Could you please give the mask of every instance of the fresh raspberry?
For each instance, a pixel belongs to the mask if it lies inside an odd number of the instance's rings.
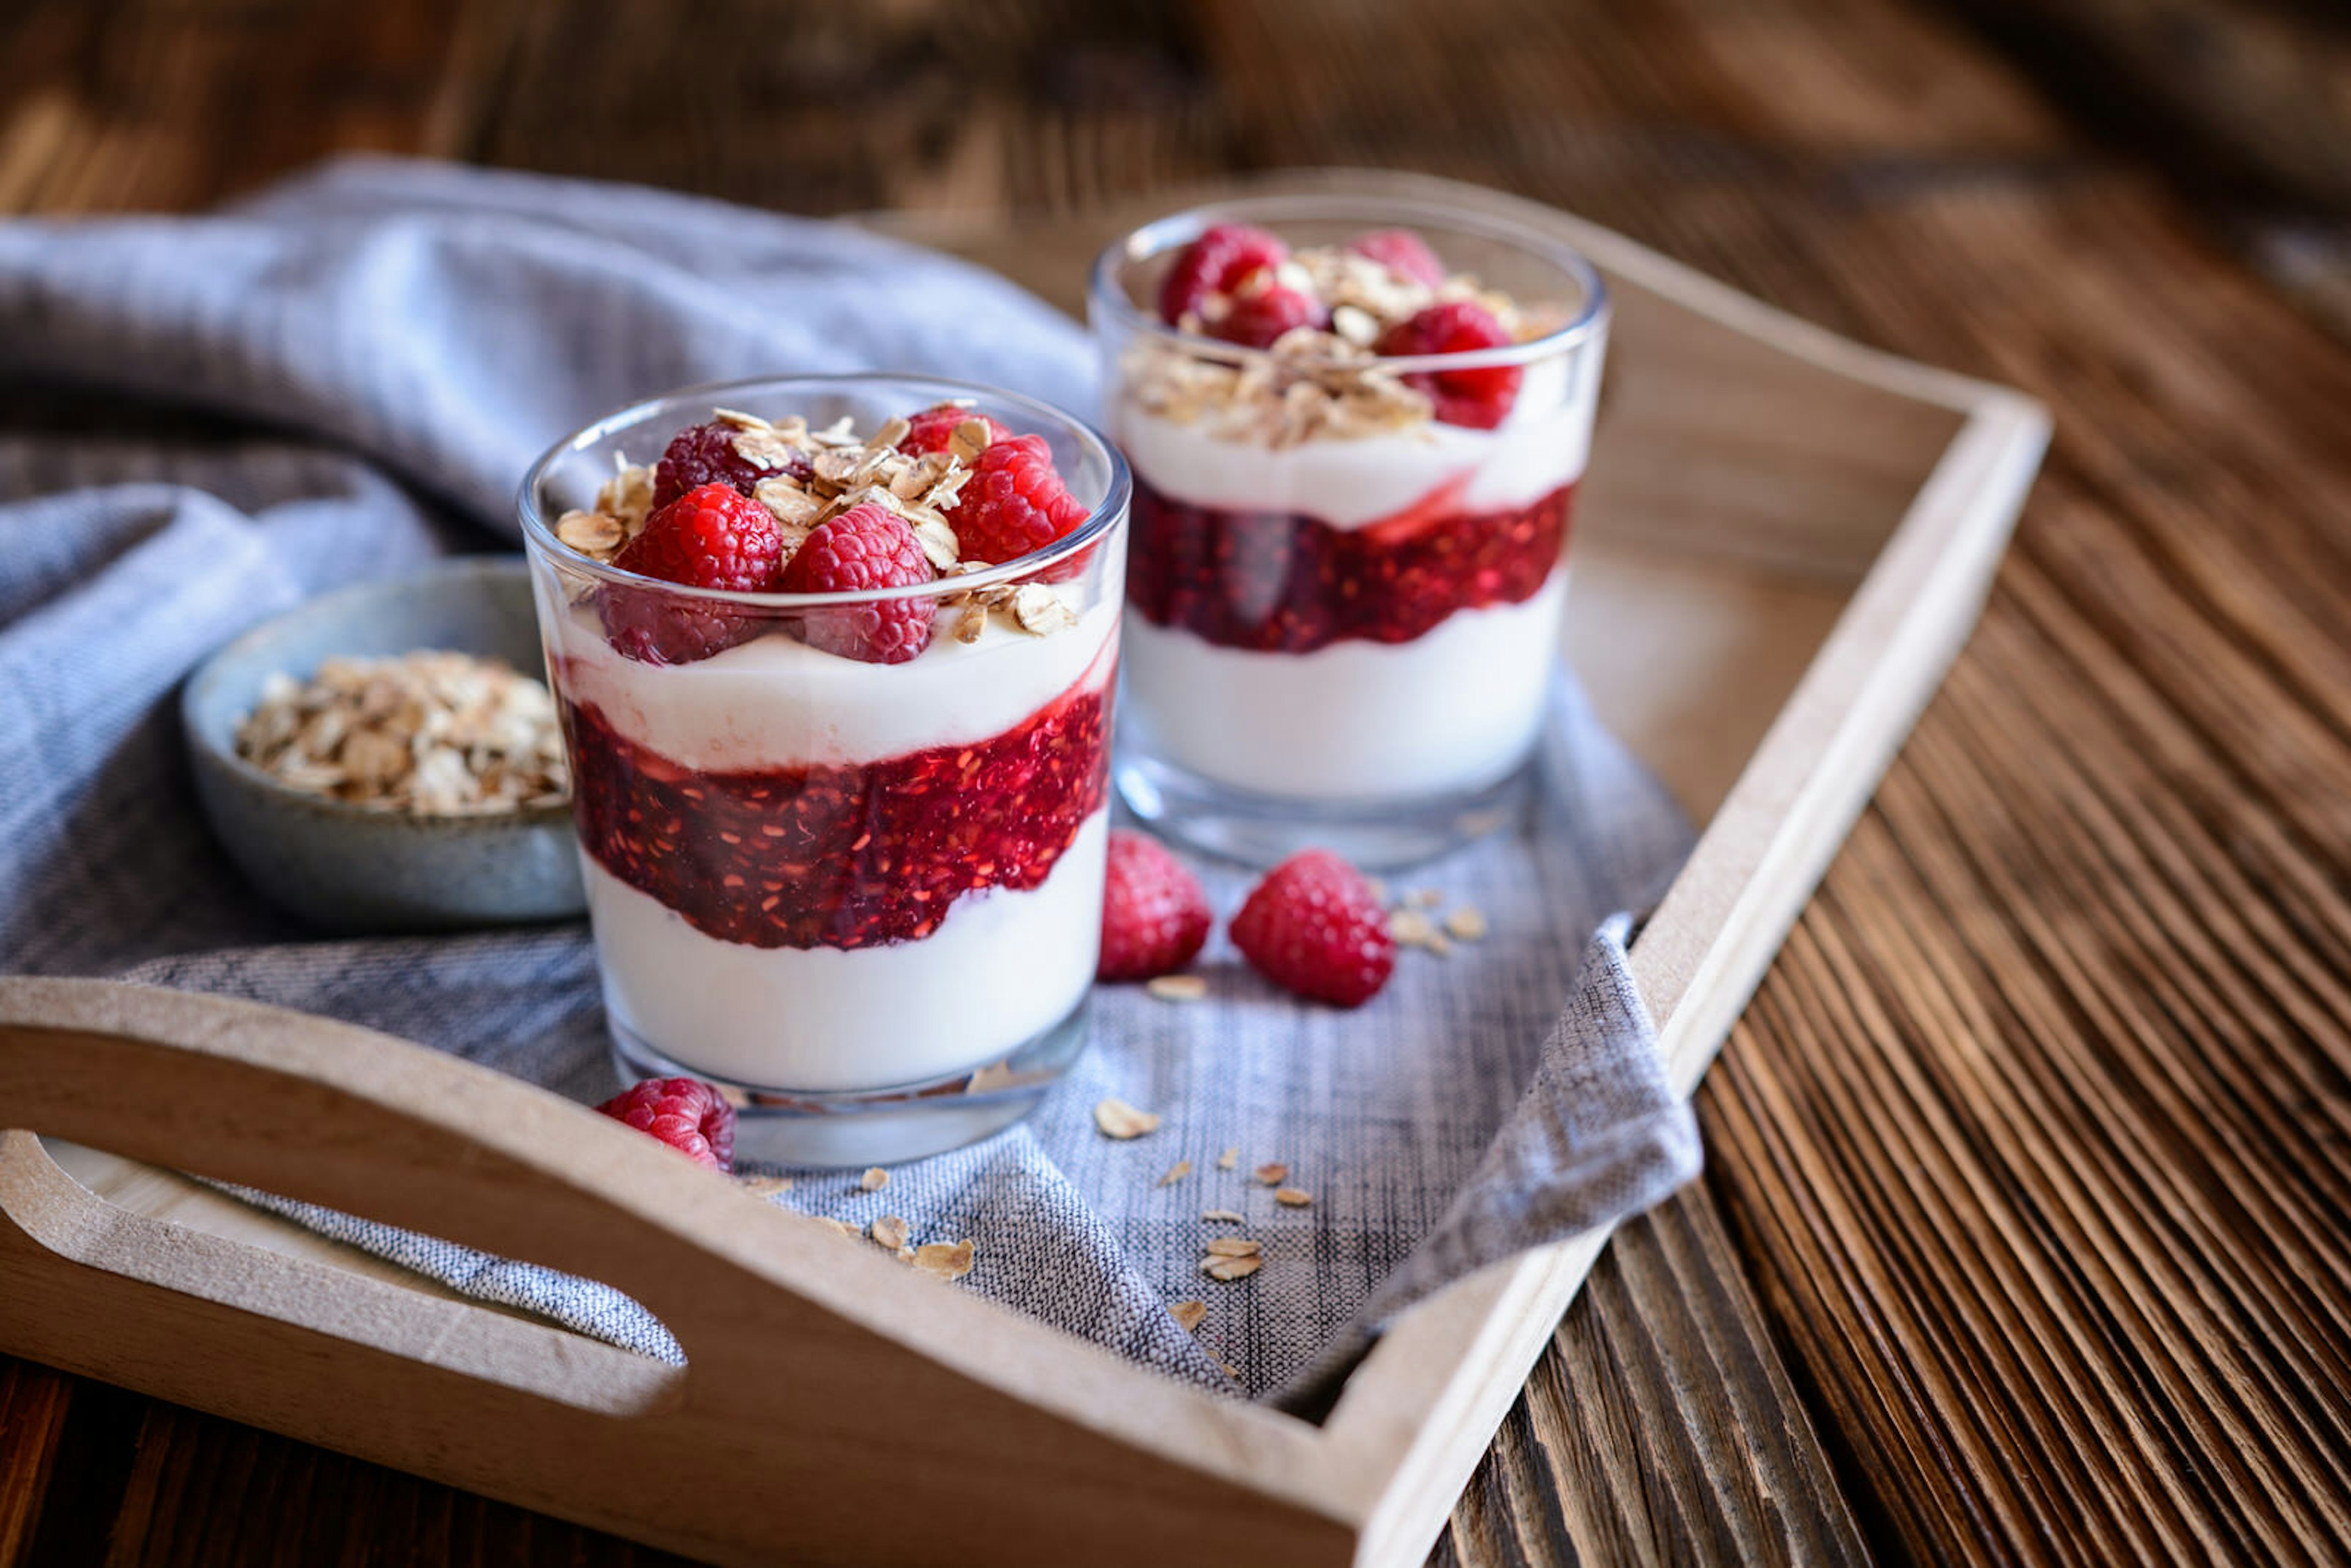
[[[1192,961],[1204,945],[1211,925],[1211,911],[1200,883],[1161,843],[1145,834],[1115,829],[1109,833],[1108,869],[1098,977],[1105,981],[1144,980],[1178,970]]]
[[[1235,294],[1253,274],[1277,267],[1290,255],[1286,244],[1268,232],[1245,225],[1214,225],[1178,254],[1161,287],[1158,304],[1161,317],[1168,325],[1178,325],[1186,314],[1205,315],[1205,308],[1211,296]]]
[[[653,498],[654,507],[665,507],[692,490],[709,484],[722,485],[747,497],[760,479],[774,472],[786,472],[803,481],[813,476],[808,459],[796,454],[787,470],[768,470],[739,455],[733,445],[739,430],[725,422],[712,422],[683,429],[673,439],[656,465]]]
[[[935,574],[909,525],[877,503],[866,502],[813,529],[782,571],[778,585],[787,593],[868,592],[929,582]],[[897,664],[920,655],[930,641],[935,601],[928,598],[908,598],[807,611],[802,629],[803,640],[821,651],[869,663]]]
[[[1228,927],[1232,940],[1255,968],[1277,984],[1300,994],[1347,1007],[1359,1006],[1381,990],[1394,968],[1395,946],[1381,904],[1362,874],[1332,852],[1310,848],[1280,863],[1252,892]]]
[[[1321,327],[1328,321],[1328,313],[1315,298],[1296,289],[1278,285],[1234,297],[1226,313],[1208,327],[1210,334],[1221,340],[1251,348],[1269,348],[1285,333],[1301,327]]]
[[[1007,439],[1013,434],[1000,423],[967,406],[951,402],[944,402],[908,416],[910,427],[908,434],[897,443],[898,450],[912,456],[946,450],[955,430],[964,422],[975,418],[985,420],[990,444]]]
[[[1430,396],[1438,422],[1474,428],[1492,428],[1499,424],[1513,405],[1523,377],[1520,367],[1505,365],[1407,373],[1404,381]],[[1470,300],[1434,304],[1390,329],[1376,341],[1376,352],[1388,356],[1412,356],[1464,352],[1509,345],[1512,340],[1490,312]]]
[[[1049,545],[1077,528],[1088,517],[1088,508],[1070,495],[1052,464],[1050,447],[1042,437],[1031,434],[998,441],[983,453],[946,518],[956,534],[963,559],[995,564],[1006,563]]]
[[[601,1113],[645,1133],[699,1163],[724,1172],[731,1171],[737,1124],[736,1110],[713,1085],[693,1078],[646,1079],[595,1108]]]
[[[1442,263],[1417,231],[1398,228],[1367,233],[1348,243],[1347,249],[1374,260],[1398,275],[1433,288],[1443,285],[1447,275]]]
[[[652,514],[643,530],[621,551],[614,563],[622,570],[690,587],[756,592],[770,589],[782,552],[782,541],[768,508],[719,483],[702,486]],[[697,662],[758,633],[757,618],[729,606],[698,603],[680,595],[618,586],[606,588],[601,609],[609,642],[624,655],[652,664],[674,664]]]

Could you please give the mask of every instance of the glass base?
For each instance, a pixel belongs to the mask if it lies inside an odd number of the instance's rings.
[[[1083,998],[1063,1019],[1004,1058],[943,1079],[869,1091],[813,1093],[727,1081],[664,1055],[608,1014],[613,1063],[625,1083],[648,1077],[689,1076],[715,1083],[737,1108],[737,1162],[804,1167],[859,1168],[915,1159],[961,1147],[997,1133],[1029,1115],[1081,1054],[1088,1034],[1088,999]]]
[[[1159,758],[1124,754],[1115,761],[1115,778],[1121,797],[1137,818],[1165,836],[1194,849],[1262,869],[1311,845],[1332,850],[1364,871],[1392,871],[1426,862],[1521,819],[1532,794],[1533,759],[1494,784],[1405,801],[1308,801],[1265,796],[1234,789]]]

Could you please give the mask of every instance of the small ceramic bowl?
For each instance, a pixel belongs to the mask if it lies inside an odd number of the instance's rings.
[[[462,559],[413,577],[363,584],[319,597],[248,631],[200,665],[183,690],[181,712],[201,802],[219,840],[256,888],[276,904],[309,922],[341,932],[420,931],[551,920],[580,916],[585,907],[569,809],[552,805],[478,816],[421,816],[368,809],[294,789],[236,757],[234,736],[273,672],[306,679],[330,655],[383,657],[428,647],[500,658],[522,672],[540,670],[542,655],[527,566],[519,556]]]

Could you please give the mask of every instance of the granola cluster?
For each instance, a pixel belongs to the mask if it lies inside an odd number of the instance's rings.
[[[569,786],[555,706],[546,686],[498,662],[454,652],[423,650],[391,658],[329,657],[306,683],[281,672],[265,681],[258,706],[237,727],[237,755],[293,789],[377,810],[425,816],[485,814],[564,804]]]
[[[1180,424],[1200,424],[1217,438],[1284,449],[1312,440],[1349,440],[1424,426],[1438,413],[1430,392],[1383,365],[1399,330],[1437,306],[1471,305],[1488,314],[1513,343],[1527,341],[1558,329],[1560,313],[1482,287],[1474,276],[1456,272],[1432,283],[1346,246],[1298,249],[1249,281],[1232,299],[1244,306],[1253,294],[1286,293],[1313,301],[1321,323],[1293,326],[1259,350],[1212,350],[1147,335],[1139,337],[1121,357],[1120,375],[1127,395],[1144,411]],[[1234,308],[1225,296],[1210,296],[1200,308],[1180,313],[1172,325],[1196,339],[1224,336],[1217,311]]]
[[[717,409],[713,417],[734,429],[734,455],[761,473],[749,495],[772,516],[783,543],[781,564],[787,564],[817,527],[863,504],[876,504],[907,523],[930,566],[943,580],[977,572],[990,563],[962,559],[962,546],[948,516],[974,475],[979,457],[999,433],[977,412],[956,424],[941,449],[911,454],[901,447],[913,426],[907,418],[893,418],[862,437],[850,417],[818,430],[798,416],[774,422],[739,411]],[[599,563],[611,564],[644,528],[653,508],[655,468],[622,461],[616,474],[599,489],[593,508],[566,511],[554,527],[559,540]],[[1078,618],[1062,595],[1033,583],[942,592],[939,602],[957,612],[953,630],[959,642],[977,643],[991,619],[1040,637],[1075,625]]]

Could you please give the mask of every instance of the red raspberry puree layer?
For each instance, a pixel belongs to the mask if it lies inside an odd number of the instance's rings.
[[[868,763],[723,772],[691,770],[618,735],[593,704],[565,704],[581,843],[609,873],[663,903],[708,936],[753,946],[852,949],[930,936],[960,895],[994,887],[1023,892],[1041,885],[1081,826],[1105,801],[1113,653],[1109,653],[1069,690],[1009,730],[974,745],[935,747]]]
[[[1440,487],[1407,509],[1359,528],[1337,529],[1306,514],[1238,511],[1198,507],[1170,498],[1138,477],[1134,486],[1128,575],[1128,602],[1156,625],[1186,628],[1211,643],[1256,651],[1303,653],[1348,638],[1396,644],[1423,636],[1457,611],[1526,601],[1538,592],[1559,559],[1569,525],[1573,482],[1518,509],[1476,513],[1456,509],[1466,478]]]

